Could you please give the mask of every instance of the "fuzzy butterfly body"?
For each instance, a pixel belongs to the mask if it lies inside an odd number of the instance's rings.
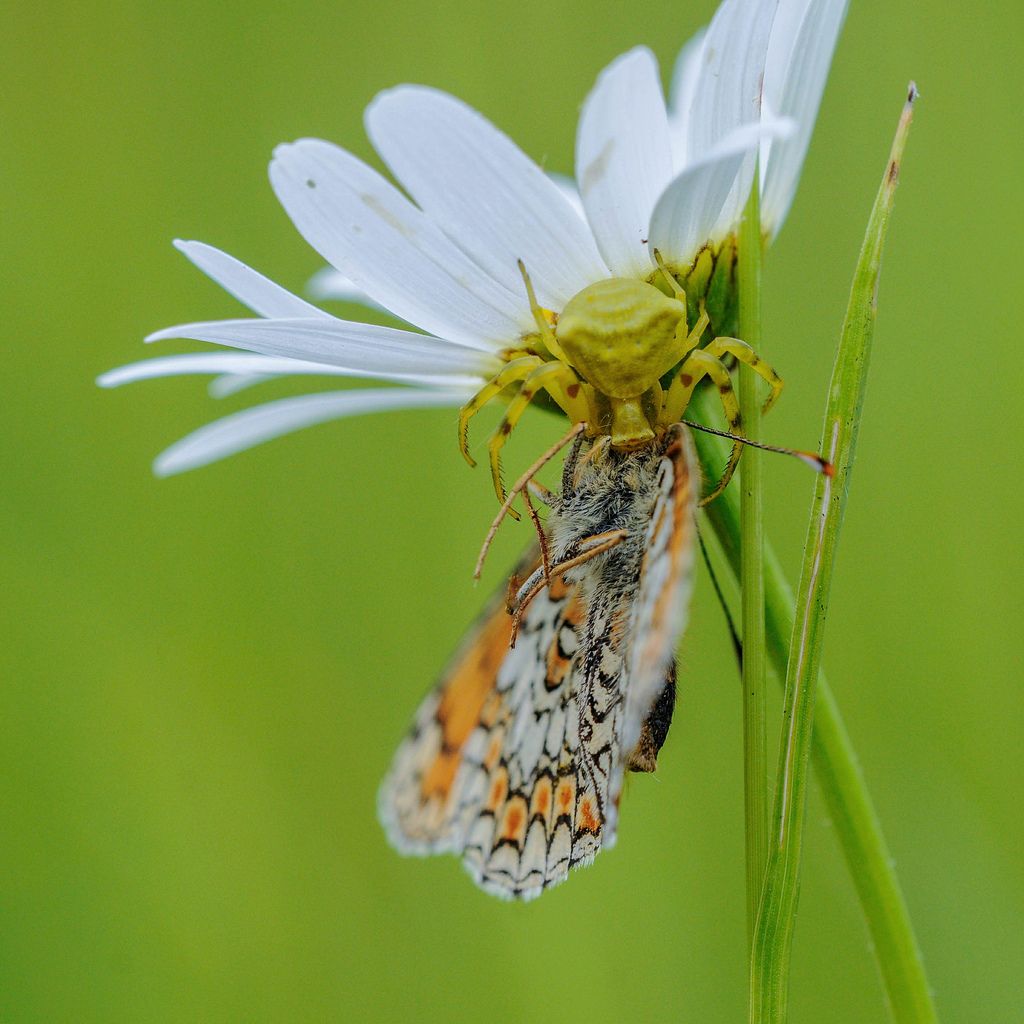
[[[577,444],[566,461],[561,494],[554,496],[546,527],[547,566],[536,551],[523,560],[515,577],[524,578],[510,615],[504,593],[495,599],[467,637],[436,688],[424,701],[380,791],[380,815],[392,843],[404,853],[457,853],[478,885],[502,897],[531,898],[566,878],[571,868],[588,863],[615,839],[618,807],[625,770],[652,771],[670,723],[675,691],[674,648],[684,624],[692,577],[696,498],[699,477],[687,429],[677,423],[653,443],[635,451],[620,451],[599,440]]]

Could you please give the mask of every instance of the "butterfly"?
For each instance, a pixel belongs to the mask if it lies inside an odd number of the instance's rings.
[[[685,624],[693,577],[699,471],[688,428],[677,422],[640,450],[616,450],[607,436],[589,440],[578,433],[565,461],[560,493],[543,493],[550,510],[540,540],[517,567],[508,594],[498,594],[472,628],[436,686],[421,705],[380,789],[379,814],[391,843],[405,854],[456,853],[478,886],[500,897],[530,899],[566,879],[571,869],[591,863],[600,850],[615,843],[619,805],[626,771],[653,772],[670,725],[675,699],[675,646]]]

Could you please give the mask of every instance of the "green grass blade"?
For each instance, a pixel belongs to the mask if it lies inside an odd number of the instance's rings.
[[[835,477],[822,475],[816,484],[796,605],[797,611],[787,667],[783,719],[783,733],[768,864],[752,954],[751,985],[756,996],[750,1020],[766,1024],[782,1024],[786,1019],[792,943],[795,926],[818,670],[820,665],[834,563],[854,458],[877,310],[877,291],[883,247],[894,199],[900,164],[909,129],[916,92],[912,86],[898,126],[889,162],[872,211],[855,276],[831,382],[822,437],[822,451],[835,467]]]
[[[766,665],[763,553],[763,511],[762,452],[748,447],[743,454],[740,469],[741,586],[743,725],[745,816],[745,846],[748,944],[752,947],[768,852],[768,825],[769,821],[766,707]],[[759,178],[756,174],[743,219],[739,243],[739,329],[741,338],[761,353],[761,272],[762,238],[759,203]],[[760,440],[760,400],[757,387],[759,379],[751,368],[739,365],[739,402],[745,433],[752,440]]]

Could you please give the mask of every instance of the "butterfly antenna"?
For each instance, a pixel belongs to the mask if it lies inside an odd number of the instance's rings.
[[[534,598],[550,584],[553,578],[562,576],[568,571],[612,549],[625,540],[629,532],[623,528],[589,536],[578,543],[578,554],[566,558],[552,567],[541,566],[534,570],[521,584],[514,574],[510,581],[506,609],[513,618],[510,645],[514,649],[523,613]]]
[[[766,451],[793,456],[817,472],[832,478],[835,474],[835,465],[817,453],[771,445],[755,441],[745,437],[689,420],[683,419],[683,423],[693,429],[730,439],[737,442]]]
[[[743,646],[739,633],[715,571],[701,530],[698,523],[697,530],[697,537],[702,556],[710,577],[714,591],[725,616],[733,647],[741,673],[742,672],[743,656]]]
[[[530,494],[531,490],[529,484],[533,481],[528,481],[522,492],[524,503],[537,533],[545,579],[550,583],[551,579],[551,568],[549,548],[546,534]]]
[[[508,515],[515,497],[526,489],[535,474],[560,451],[586,429],[586,423],[581,422],[574,425],[571,430],[539,457],[514,484],[507,495],[489,529],[477,560],[473,575],[476,580],[480,578],[486,556],[500,526],[506,515]]]

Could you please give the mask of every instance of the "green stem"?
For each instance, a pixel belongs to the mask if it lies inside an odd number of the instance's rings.
[[[748,943],[752,946],[768,851],[768,782],[766,728],[766,672],[763,553],[763,493],[761,452],[749,447],[744,451],[740,475],[741,613],[743,652],[742,662],[746,880]],[[762,239],[759,205],[759,177],[756,173],[740,231],[738,260],[739,326],[740,337],[760,353],[761,333],[761,271]],[[752,440],[760,440],[760,404],[757,393],[757,377],[747,365],[739,365],[739,401],[745,435]]]

